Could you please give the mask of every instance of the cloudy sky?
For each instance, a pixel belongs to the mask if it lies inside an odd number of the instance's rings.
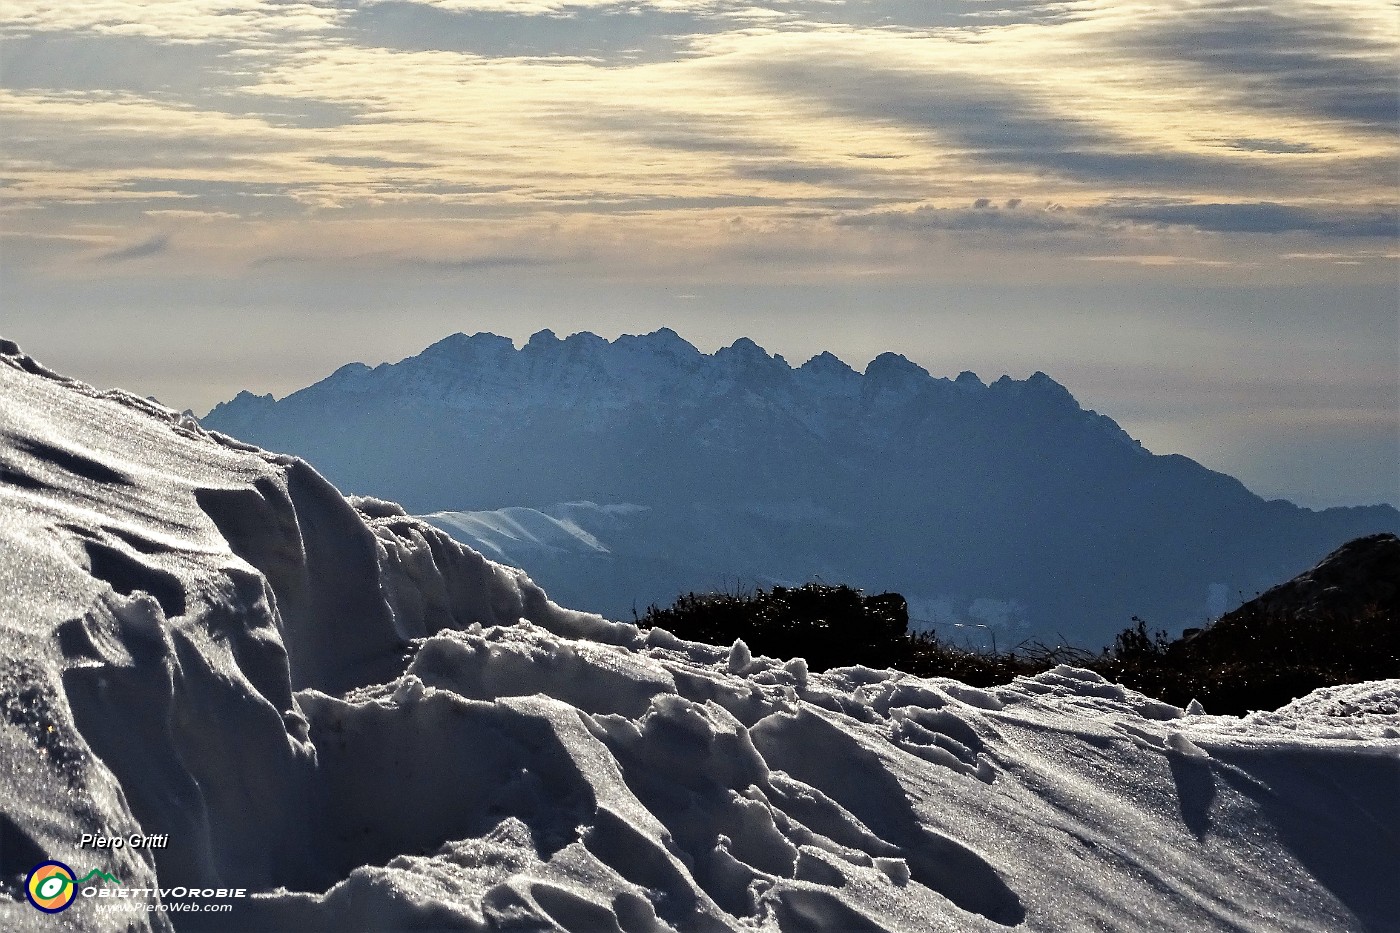
[[[1400,500],[1400,320],[1397,310],[1397,9],[1388,2],[1024,2],[1013,0],[417,0],[298,2],[267,0],[6,0],[0,8],[0,331],[48,363],[101,385],[121,385],[200,412],[244,387],[282,395],[350,360],[396,360],[453,331],[491,330],[522,340],[539,327],[613,335],[669,325],[707,351],[747,334],[795,363],[828,348],[857,366],[892,348],[941,375],[1049,372],[1158,452],[1181,452],[1241,478],[1256,491],[1314,506]]]

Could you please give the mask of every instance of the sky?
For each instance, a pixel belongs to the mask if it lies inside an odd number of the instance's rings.
[[[397,360],[452,332],[494,331],[522,341],[541,328],[616,336],[669,326],[707,351],[746,335],[796,364],[826,348],[856,366],[889,349],[941,375],[1048,372],[1158,453],[1182,453],[1239,478],[1258,493],[1316,507],[1400,500],[1400,160],[1396,66],[1400,16],[1389,2],[1015,2],[1011,0],[579,0],[330,0],[90,0],[77,4],[5,0],[0,19],[0,332],[48,364],[101,386],[121,386],[200,413],[243,388],[283,395],[351,361]]]

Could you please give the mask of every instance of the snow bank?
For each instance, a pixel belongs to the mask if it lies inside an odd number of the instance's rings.
[[[1071,667],[991,690],[857,667],[817,674],[734,647],[700,645],[555,606],[523,573],[491,562],[386,502],[344,499],[305,463],[235,443],[153,403],[67,381],[0,343],[0,888],[0,929],[48,930],[55,922],[23,902],[22,879],[42,859],[110,871],[127,887],[249,887],[230,914],[102,913],[95,898],[80,898],[62,919],[76,929],[373,930],[852,931],[1136,929],[1391,930],[1400,911],[1400,682],[1324,690],[1276,712],[1234,719],[1183,712]],[[80,834],[168,833],[167,849],[80,850]]]

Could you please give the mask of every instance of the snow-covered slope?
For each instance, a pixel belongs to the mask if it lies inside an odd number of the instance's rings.
[[[1179,456],[1152,456],[1108,417],[1083,409],[1065,387],[1040,372],[1027,379],[936,378],[897,353],[881,354],[860,374],[827,352],[795,368],[746,339],[706,355],[669,330],[608,341],[587,332],[561,339],[544,330],[518,350],[504,336],[456,334],[395,365],[351,365],[281,400],[244,393],[206,415],[204,425],[266,447],[303,455],[343,490],[398,500],[414,513],[456,512],[438,523],[466,543],[500,553],[575,605],[619,618],[688,590],[818,577],[867,589],[899,591],[925,619],[998,624],[1003,646],[1031,637],[1102,647],[1137,614],[1166,629],[1199,624],[1229,600],[1290,578],[1345,541],[1371,532],[1400,532],[1400,513],[1388,507],[1311,511],[1260,499],[1235,480]],[[540,549],[529,537],[492,530],[527,518],[521,509],[533,509],[532,528],[569,521],[605,545],[612,558],[570,533]],[[568,510],[577,502],[644,506],[628,514]]]
[[[653,603],[668,604],[683,587],[703,592],[779,584],[800,585],[815,576],[843,580],[838,564],[812,547],[804,551],[803,571],[793,578],[774,574],[775,564],[791,564],[796,548],[776,560],[766,536],[742,528],[745,519],[758,523],[773,520],[766,511],[737,506],[729,516],[698,507],[682,518],[675,509],[657,509],[630,503],[567,502],[540,509],[516,507],[496,510],[432,512],[419,517],[480,553],[511,566],[527,569],[533,579],[548,581],[549,592],[563,604],[585,606],[610,618],[631,619]],[[813,508],[794,518],[812,531],[831,528],[834,517]]]
[[[645,507],[626,504],[599,506],[593,503],[567,503],[558,510],[562,514],[550,514],[536,509],[518,508],[476,512],[442,512],[421,516],[432,524],[452,533],[460,540],[470,540],[476,549],[495,559],[518,566],[533,555],[555,552],[572,554],[585,553],[598,555],[611,553],[610,547],[583,527],[577,519],[583,514],[604,521],[645,511]]]
[[[302,461],[242,446],[148,402],[66,381],[0,342],[0,929],[42,931],[57,925],[22,899],[25,874],[45,858],[113,874],[128,897],[80,896],[58,920],[66,929],[667,931],[1184,930],[1388,930],[1400,914],[1400,681],[1337,688],[1244,720],[1191,715],[1067,667],[994,690],[855,667],[812,676],[799,661],[783,664],[560,608],[520,573],[490,562],[385,501],[344,499]],[[230,913],[146,911],[147,903],[179,903],[176,887],[248,887]],[[169,834],[165,849],[79,849],[80,834]]]

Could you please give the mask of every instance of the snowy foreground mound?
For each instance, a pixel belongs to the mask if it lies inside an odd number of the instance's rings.
[[[1336,688],[1246,719],[1192,715],[1068,667],[991,690],[858,667],[812,676],[799,661],[782,664],[559,608],[518,571],[494,564],[385,502],[345,500],[306,464],[211,435],[172,412],[122,393],[101,393],[56,376],[0,342],[0,897],[0,929],[443,930],[703,931],[720,930],[1394,930],[1400,907],[1400,681]],[[44,859],[110,872],[128,889],[247,887],[231,913],[110,911],[111,902],[84,896],[56,918],[24,902],[23,878]],[[166,849],[79,849],[81,834],[168,834]],[[126,907],[163,899],[140,892]]]

